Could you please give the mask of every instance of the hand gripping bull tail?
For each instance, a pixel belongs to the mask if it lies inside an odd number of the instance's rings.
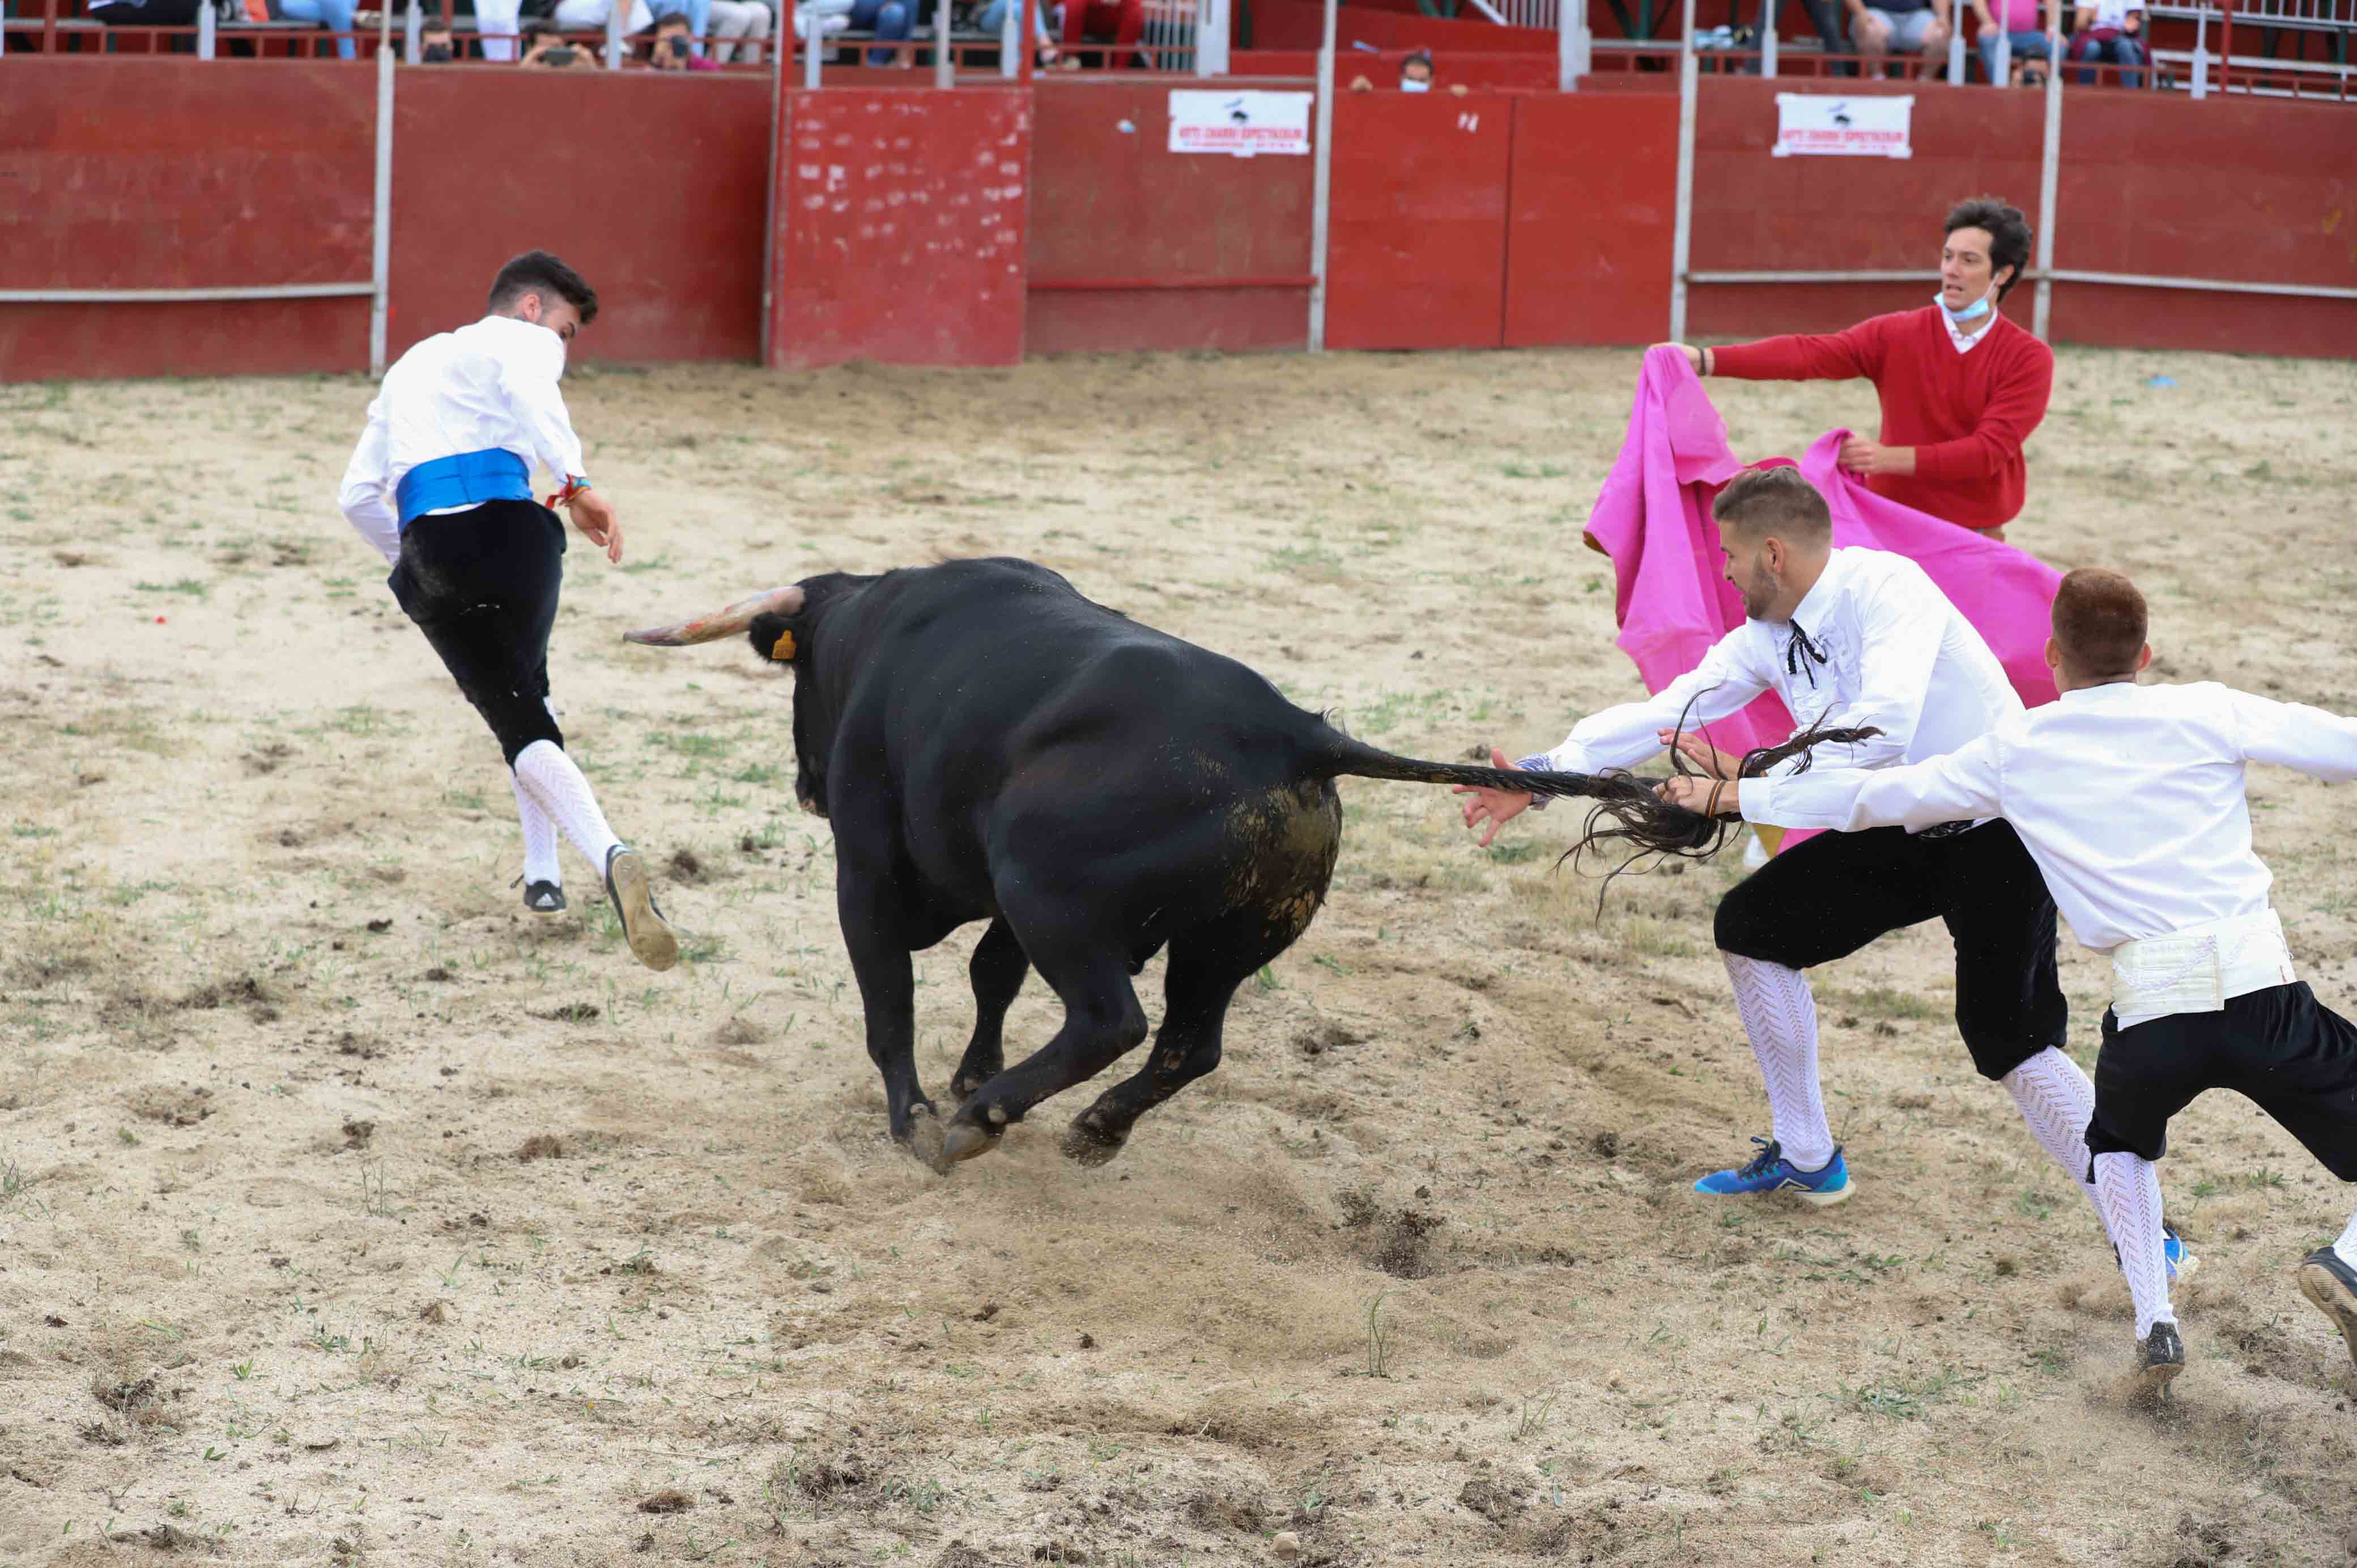
[[[1596,836],[1598,819],[1608,818],[1622,825],[1609,835],[1641,842],[1646,850],[1700,856],[1715,849],[1725,830],[1714,819],[1668,804],[1656,797],[1652,784],[1621,771],[1590,774],[1515,770],[1432,762],[1388,754],[1336,732],[1314,761],[1313,770],[1318,777],[1351,777],[1492,789],[1555,798],[1577,798],[1597,801],[1588,822],[1589,836]]]

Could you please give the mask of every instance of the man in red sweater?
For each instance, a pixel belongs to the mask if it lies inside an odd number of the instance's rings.
[[[2030,251],[2031,231],[2021,211],[1991,196],[1962,201],[1947,215],[1939,296],[1926,308],[1876,317],[1837,334],[1786,336],[1709,349],[1678,345],[1700,374],[1757,380],[1871,379],[1882,407],[1879,439],[1853,435],[1843,445],[1839,461],[1880,495],[1998,539],[2023,505],[2026,483],[2023,443],[2046,414],[2054,368],[2050,349],[1997,312],[1996,305],[2018,280]]]

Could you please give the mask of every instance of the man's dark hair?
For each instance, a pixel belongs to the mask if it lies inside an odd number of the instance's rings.
[[[1408,54],[1402,61],[1401,70],[1404,77],[1409,66],[1421,63],[1428,72],[1433,72],[1436,69],[1433,57],[1429,49],[1418,49]]]
[[[524,51],[528,52],[541,38],[556,35],[561,31],[554,20],[547,18],[534,18],[522,23],[520,35]]]
[[[594,322],[597,310],[597,295],[577,274],[548,252],[534,250],[513,258],[499,271],[489,294],[489,309],[496,314],[512,306],[523,295],[532,293],[558,297],[574,306],[584,327]]]
[[[1754,537],[1770,533],[1789,539],[1831,539],[1830,511],[1822,494],[1792,466],[1746,469],[1717,494],[1712,514],[1723,525],[1731,525]]]
[[[691,26],[690,19],[684,13],[673,11],[665,13],[656,18],[652,31],[659,36],[675,24],[679,28],[685,29]]]
[[[1990,234],[1990,259],[1993,269],[2012,268],[2012,273],[1996,291],[2000,301],[2020,280],[2029,260],[2033,234],[2023,212],[1996,196],[1979,196],[1959,202],[1947,215],[1944,232],[1951,235],[1962,228],[1978,228]]]
[[[2146,601],[2140,591],[2124,575],[2104,568],[2079,568],[2064,575],[2051,610],[2052,631],[2064,662],[2073,675],[2093,679],[2126,677],[2136,673],[2138,656],[2147,640],[2148,618]]]

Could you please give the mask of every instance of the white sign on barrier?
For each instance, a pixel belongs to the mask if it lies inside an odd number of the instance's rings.
[[[1910,158],[1911,95],[1844,97],[1828,94],[1781,92],[1777,94],[1779,126],[1773,156],[1826,155]]]
[[[1304,156],[1310,154],[1309,115],[1314,94],[1305,91],[1171,90],[1169,96],[1169,152],[1217,154],[1248,157],[1262,154]]]

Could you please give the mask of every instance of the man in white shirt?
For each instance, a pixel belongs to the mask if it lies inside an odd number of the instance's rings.
[[[1673,801],[1701,811],[1738,810],[1749,821],[1853,832],[1996,814],[2015,825],[2082,944],[2112,957],[2114,1002],[2104,1019],[2089,1144],[2102,1208],[2135,1302],[2141,1380],[2157,1389],[2181,1371],[2184,1355],[2169,1300],[2157,1173],[2169,1118],[2209,1088],[2233,1089],[2255,1101],[2343,1181],[2357,1181],[2357,1029],[2322,1005],[2294,974],[2280,923],[2268,904],[2272,875],[2253,851],[2244,772],[2252,761],[2287,766],[2330,781],[2357,779],[2357,721],[2210,684],[2137,686],[2135,678],[2150,661],[2146,602],[2124,575],[2083,568],[2062,581],[2046,655],[2062,693],[2058,703],[2014,715],[1953,754],[1871,774],[1847,768],[1730,785],[1676,779],[1664,791]],[[2357,1360],[2357,1216],[2334,1243],[2307,1255],[2297,1273],[2301,1291],[2338,1325]]]
[[[1956,940],[1956,1023],[1979,1072],[2006,1085],[2040,1143],[2087,1190],[2084,1133],[2094,1098],[2088,1079],[2061,1050],[2068,1012],[2056,978],[2054,905],[2012,828],[1962,813],[1928,830],[1826,834],[1789,848],[1729,892],[1716,911],[1716,936],[1770,1101],[1772,1135],[1748,1164],[1702,1177],[1695,1189],[1712,1195],[1782,1192],[1819,1205],[1844,1201],[1855,1188],[1826,1122],[1818,1079],[1816,1014],[1803,970],[1842,958],[1891,931],[1939,917]],[[1988,646],[1912,560],[1885,552],[1833,548],[1827,504],[1795,467],[1779,467],[1738,475],[1714,503],[1729,578],[1743,593],[1748,619],[1656,696],[1587,717],[1555,750],[1510,766],[1597,772],[1636,765],[1674,744],[1714,778],[1733,779],[1738,764],[1687,732],[1775,690],[1800,726],[1876,727],[1881,735],[1845,749],[1852,766],[1880,768],[1939,755],[1975,740],[2023,708]],[[1532,797],[1463,788],[1468,827],[1489,822],[1484,845]]]
[[[558,387],[569,342],[597,313],[595,291],[554,256],[537,250],[511,260],[492,283],[486,318],[416,344],[388,371],[341,485],[340,506],[349,521],[394,567],[387,583],[503,747],[523,831],[525,907],[547,914],[565,908],[554,841],[557,827],[598,870],[634,956],[651,969],[667,969],[676,961],[676,940],[653,901],[643,862],[612,833],[586,779],[567,755],[550,701],[545,653],[558,603],[565,535],[552,507],[565,505],[582,534],[619,564],[622,536],[612,507],[584,476],[581,448]],[[535,463],[563,487],[545,508],[534,502],[529,478]]]

